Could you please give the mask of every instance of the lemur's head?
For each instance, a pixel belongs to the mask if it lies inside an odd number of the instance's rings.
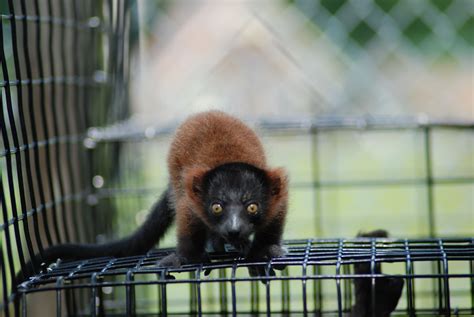
[[[287,180],[285,172],[281,169],[267,171],[245,163],[228,163],[207,171],[196,171],[187,183],[187,192],[199,209],[198,215],[208,226],[212,230],[240,251],[248,241],[255,229],[267,223],[275,214],[274,210],[283,196],[287,193]]]

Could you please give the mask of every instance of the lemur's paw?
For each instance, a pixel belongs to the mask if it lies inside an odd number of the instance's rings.
[[[262,248],[257,251],[250,252],[247,258],[250,261],[254,262],[267,261],[281,257],[285,256],[288,252],[287,249],[277,244],[273,244],[263,248]],[[265,265],[249,266],[249,272],[251,276],[275,276],[275,273],[273,269],[282,270],[287,266],[283,264],[279,264],[277,262],[268,267]]]
[[[274,244],[276,245],[271,245],[268,249],[268,255],[269,257],[274,259],[283,257],[288,254],[288,249],[279,245]],[[274,269],[281,270],[285,269],[286,265],[284,264],[279,264],[279,263],[278,259],[272,266]]]
[[[270,258],[276,258],[285,256],[288,252],[287,248],[280,246],[282,245],[273,244],[268,247],[268,249],[267,253]]]
[[[182,266],[182,261],[180,257],[175,253],[171,253],[159,261],[158,261],[157,265],[160,267],[165,268],[170,268],[174,269],[179,268]]]

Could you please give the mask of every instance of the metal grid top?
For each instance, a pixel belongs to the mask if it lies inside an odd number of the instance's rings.
[[[155,264],[174,249],[164,249],[152,250],[144,255],[121,258],[102,258],[55,263],[39,274],[20,285],[19,291],[25,293],[41,291],[47,289],[62,289],[101,286],[117,286],[135,284],[189,283],[201,283],[227,281],[282,280],[341,279],[389,276],[385,274],[377,274],[373,271],[366,274],[347,274],[340,271],[341,266],[365,263],[375,264],[384,263],[404,263],[407,269],[406,273],[395,276],[406,278],[422,277],[427,278],[474,278],[474,272],[458,274],[449,273],[447,261],[474,261],[474,238],[444,239],[405,239],[355,238],[353,239],[321,239],[291,240],[284,242],[288,250],[287,256],[260,262],[249,262],[232,252],[222,253],[211,253],[211,263],[189,264],[177,269],[161,269]],[[423,261],[443,263],[441,272],[420,276],[410,272],[411,263]],[[266,275],[258,277],[235,277],[235,270],[264,264]],[[301,267],[301,273],[290,276],[280,276],[274,274],[273,268],[286,267]],[[206,278],[209,272],[216,269],[232,269],[232,278]],[[319,266],[334,267],[334,272],[330,274],[313,275],[306,269],[310,266]],[[154,281],[132,280],[127,277],[130,275],[157,274],[161,277]],[[174,279],[169,276],[184,272],[195,272],[194,279]],[[112,281],[101,279],[113,276],[118,278]]]

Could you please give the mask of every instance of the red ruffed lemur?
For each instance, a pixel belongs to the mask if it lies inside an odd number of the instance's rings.
[[[153,207],[148,217],[141,227],[128,237],[102,245],[64,244],[50,247],[34,259],[33,263],[50,263],[59,258],[63,260],[73,260],[107,256],[121,257],[142,254],[146,252],[157,244],[175,218],[177,223],[177,250],[160,261],[159,265],[165,267],[177,267],[187,263],[207,261],[206,248],[218,251],[224,250],[224,244],[230,244],[250,261],[285,255],[281,244],[281,239],[287,211],[288,191],[288,177],[282,168],[271,169],[267,164],[263,147],[255,132],[238,119],[218,111],[210,111],[191,116],[179,127],[172,142],[168,157],[168,165],[170,181],[168,188]],[[30,274],[24,272],[19,279],[24,279]],[[258,268],[250,274],[260,274]]]

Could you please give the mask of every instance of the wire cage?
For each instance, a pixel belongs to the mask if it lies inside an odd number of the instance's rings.
[[[130,52],[136,28],[135,1],[86,0],[69,2],[58,0],[38,1],[10,0],[0,5],[1,81],[0,206],[2,214],[0,229],[1,308],[3,316],[37,316],[44,310],[50,315],[97,316],[239,315],[244,316],[401,316],[474,316],[474,239],[471,235],[472,209],[454,216],[460,228],[446,229],[440,210],[445,194],[440,188],[460,186],[463,197],[472,195],[474,174],[438,172],[445,156],[440,156],[455,139],[467,148],[463,165],[472,165],[474,122],[432,121],[421,118],[332,117],[309,120],[260,121],[256,125],[265,137],[281,143],[281,137],[302,137],[309,163],[304,169],[305,178],[292,184],[293,193],[304,189],[313,203],[306,214],[317,238],[291,239],[284,242],[289,252],[283,257],[261,262],[249,262],[231,251],[211,254],[212,262],[166,270],[157,267],[157,261],[171,252],[172,248],[154,249],[143,255],[123,258],[101,258],[67,262],[59,261],[41,269],[19,286],[14,286],[15,274],[28,270],[28,260],[51,245],[72,241],[98,243],[115,238],[113,233],[124,224],[136,223],[121,212],[143,210],[164,185],[150,185],[138,176],[145,173],[136,156],[154,157],[174,127],[139,127],[130,122],[129,94]],[[335,205],[324,205],[332,191],[394,188],[411,189],[423,202],[417,217],[423,228],[422,235],[393,239],[380,234],[335,239],[335,223],[327,222],[327,212],[335,211]],[[370,177],[358,175],[352,178],[336,177],[326,172],[334,159],[323,155],[328,146],[354,133],[360,138],[399,136],[398,145],[415,138],[405,156],[416,156],[417,173]],[[257,278],[248,275],[248,267],[262,266],[265,273]],[[410,223],[415,216],[409,215],[400,221]],[[388,165],[377,162],[381,171]],[[117,217],[126,220],[115,224]]]
[[[421,240],[367,239],[312,239],[287,241],[288,253],[285,257],[266,262],[251,263],[230,254],[212,254],[213,264],[187,265],[182,268],[165,271],[156,267],[156,262],[172,250],[155,250],[141,256],[120,259],[106,258],[77,262],[64,263],[51,267],[49,271],[23,284],[20,292],[24,292],[23,309],[27,310],[27,298],[38,292],[55,291],[57,315],[61,315],[61,306],[63,294],[80,289],[87,289],[86,309],[71,313],[75,315],[110,315],[147,315],[151,314],[160,316],[177,315],[261,315],[272,316],[295,315],[360,316],[388,316],[398,299],[396,294],[394,304],[386,303],[392,292],[401,292],[405,283],[405,288],[401,303],[393,315],[446,315],[472,315],[473,275],[472,257],[474,252],[473,239],[427,239]],[[104,307],[104,289],[108,294],[114,291],[121,294],[124,305],[116,310]],[[140,294],[148,292],[154,293],[154,307],[144,309]],[[246,268],[264,264],[265,275],[258,277],[249,277]],[[388,265],[398,266],[401,273],[384,275],[378,266],[383,263],[386,270]],[[427,294],[416,289],[424,279],[434,284],[433,290]],[[433,265],[434,271],[429,274],[417,273],[416,267],[423,264]],[[456,294],[459,290],[453,287],[465,279],[464,295]],[[465,298],[464,306],[453,303],[453,298]],[[183,292],[178,301],[168,294],[176,294],[177,288]],[[273,267],[287,267],[281,274],[275,275]],[[460,265],[465,271],[456,272],[453,268]]]

